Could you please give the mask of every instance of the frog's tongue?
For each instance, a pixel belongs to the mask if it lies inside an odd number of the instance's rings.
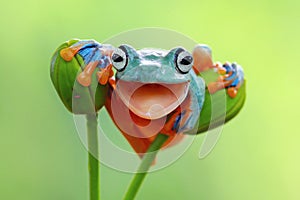
[[[167,115],[171,112],[183,102],[187,95],[189,86],[189,83],[187,82],[173,84],[161,83],[150,83],[132,82],[120,80],[117,83],[116,91],[117,93],[128,108],[135,114],[142,118],[149,119],[157,119]]]

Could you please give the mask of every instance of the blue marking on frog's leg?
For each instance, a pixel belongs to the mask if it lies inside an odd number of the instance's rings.
[[[230,81],[236,78],[237,73],[236,68],[237,67],[229,66],[231,67],[226,67],[226,69],[227,73],[231,73],[229,72],[233,73],[228,77],[225,78],[226,81]]]
[[[81,41],[77,43],[79,44],[75,43],[74,46],[75,48],[80,47],[79,51],[78,49],[78,54],[81,55],[84,60],[86,65],[90,63],[91,62],[99,62],[98,66],[97,67],[101,68],[105,68],[106,66],[110,64],[109,54],[113,51],[113,47],[110,45],[103,45],[92,40],[87,40],[89,41]]]
[[[237,86],[240,82],[240,80],[239,79],[235,79],[231,84],[231,85],[226,87],[226,88],[233,87],[237,87]]]
[[[113,46],[109,45],[103,45],[93,40],[82,40],[66,48],[61,50],[60,54],[66,61],[70,61],[77,54],[81,56],[84,62],[84,66],[81,66],[83,71],[78,75],[77,80],[81,85],[86,86],[90,86],[92,78],[91,77],[97,67],[101,70],[101,74],[97,72],[98,80],[102,79],[101,80],[101,85],[102,83],[106,84],[109,77],[111,77],[113,73],[110,65],[111,63],[109,58],[114,48]]]
[[[244,73],[243,68],[239,65],[235,63],[232,64],[236,65],[237,75],[238,73],[238,79],[240,84],[243,84],[244,80]]]
[[[234,80],[233,81],[233,83],[229,86],[234,87],[234,83],[235,85],[239,85],[238,84],[243,82],[244,76],[243,70],[241,66],[235,63],[230,64],[229,62],[229,64],[225,64],[228,70],[226,73],[228,74],[229,73],[233,73],[228,77],[223,80],[230,81]]]
[[[74,49],[78,48],[83,49],[89,47],[96,47],[101,45],[101,44],[94,40],[81,40],[77,42],[69,47],[70,48],[74,48]]]
[[[183,116],[185,112],[182,112],[177,116],[172,129],[176,131],[177,133],[180,125],[180,122],[182,118],[182,116]]]
[[[190,90],[189,96],[190,94],[190,101],[188,109],[188,111],[182,114],[188,116],[181,117],[186,119],[183,123],[179,128],[178,132],[189,132],[194,130],[198,125],[198,121],[203,105],[205,97],[205,84],[204,80],[200,77],[197,76],[194,71],[191,70],[190,73],[191,77]]]
[[[233,64],[229,64],[231,70],[230,72],[232,73],[229,77],[224,79],[225,81],[229,81],[232,82],[228,85],[226,85],[227,92],[230,97],[234,98],[236,95],[241,84],[243,84],[244,76],[243,70],[241,66],[235,63],[231,63]]]
[[[81,40],[83,41],[79,41],[72,45],[66,48],[61,50],[60,53],[61,57],[66,61],[71,61],[73,58],[78,52],[79,51],[85,48],[91,47],[95,47],[99,45],[101,45],[100,44],[93,40]]]
[[[78,51],[78,54],[83,58],[85,65],[87,65],[92,62],[99,62],[101,57],[102,57],[101,52],[101,50],[97,47],[92,47],[84,49]]]
[[[105,67],[104,63],[108,64],[109,59],[109,55],[110,55],[114,48],[113,46],[109,45],[104,45],[99,43],[94,40],[81,40],[72,45],[71,46],[61,50],[60,54],[66,61],[70,61],[76,54],[78,54],[82,57],[85,62],[86,65],[90,63],[91,62],[102,61],[100,66],[101,68]]]
[[[244,80],[244,73],[242,67],[236,63],[231,63],[227,62],[221,66],[220,64],[216,64],[215,66],[216,68],[216,72],[220,75],[218,79],[219,80],[213,81],[215,82],[208,83],[208,89],[211,94],[213,94],[218,91],[222,89],[226,88],[227,90],[228,95],[232,98],[234,98],[237,94],[239,87],[243,84]]]

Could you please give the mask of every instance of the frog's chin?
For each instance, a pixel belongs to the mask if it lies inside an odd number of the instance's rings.
[[[116,86],[116,93],[130,110],[139,117],[152,120],[161,118],[167,115],[178,107],[185,99],[188,93],[189,87],[189,82],[175,83],[153,83],[131,82],[122,80],[118,80]]]

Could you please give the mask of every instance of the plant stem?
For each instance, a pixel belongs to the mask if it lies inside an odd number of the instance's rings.
[[[140,165],[137,172],[132,180],[123,200],[133,200],[135,197],[145,177],[159,150],[168,138],[168,136],[164,134],[159,133],[155,139],[152,143],[144,156]]]
[[[97,123],[97,114],[88,114],[86,115],[87,123],[87,130],[88,150],[88,159],[89,179],[89,190],[90,200],[99,200],[100,198],[100,192],[99,194],[100,189],[99,170],[98,154],[98,150]]]

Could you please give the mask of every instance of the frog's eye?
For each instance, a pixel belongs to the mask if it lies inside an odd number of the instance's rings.
[[[126,48],[122,46],[119,46],[121,47],[115,49],[115,50],[112,54],[111,59],[112,63],[116,70],[120,72],[124,70],[127,65],[128,61],[128,58]]]
[[[180,48],[176,53],[176,58],[175,63],[176,61],[176,67],[179,72],[183,74],[185,74],[189,72],[193,65],[193,58],[191,54],[183,49]]]

